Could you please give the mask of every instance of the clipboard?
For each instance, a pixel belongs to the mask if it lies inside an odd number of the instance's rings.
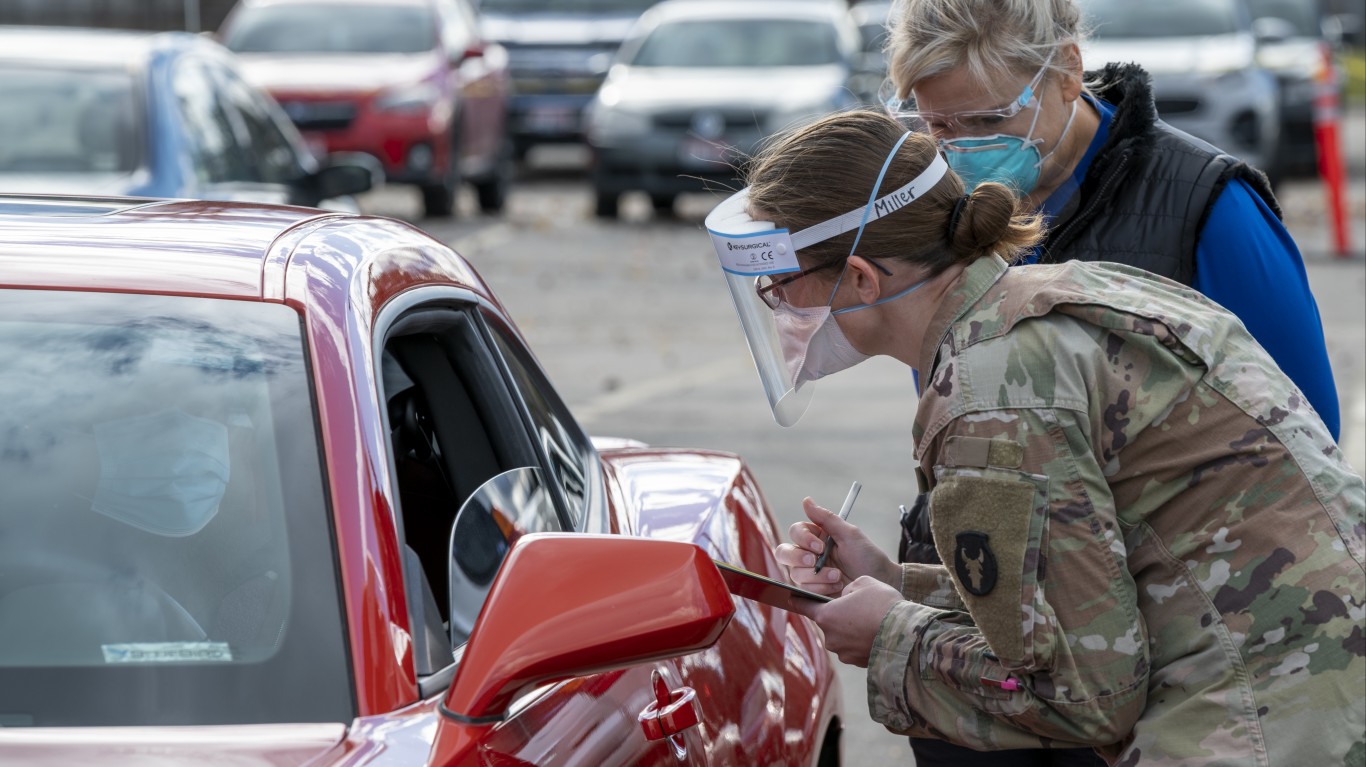
[[[790,585],[721,561],[713,559],[732,595],[741,597],[793,612],[794,600],[808,600],[816,602],[830,602],[831,598]]]

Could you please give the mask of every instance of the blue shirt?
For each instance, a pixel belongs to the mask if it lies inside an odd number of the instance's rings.
[[[1301,390],[1337,440],[1340,436],[1340,414],[1335,384],[1327,354],[1322,324],[1298,248],[1280,220],[1245,182],[1236,178],[1219,194],[1197,239],[1193,288],[1232,312]],[[1100,114],[1100,127],[1071,177],[1043,203],[1042,211],[1050,221],[1077,192],[1095,156],[1107,138],[1116,107],[1084,95]],[[1027,264],[1037,261],[1037,251],[1026,259]]]

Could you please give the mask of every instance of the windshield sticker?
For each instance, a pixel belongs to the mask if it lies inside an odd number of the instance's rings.
[[[783,228],[758,233],[741,235],[725,235],[709,231],[724,270],[733,274],[756,276],[760,275],[798,271],[799,267],[788,231]]]
[[[110,664],[179,663],[199,663],[232,662],[232,655],[228,642],[157,642],[102,644],[105,663]]]

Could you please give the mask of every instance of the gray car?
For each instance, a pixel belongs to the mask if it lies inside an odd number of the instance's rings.
[[[1108,62],[1137,62],[1150,73],[1159,116],[1169,124],[1265,170],[1275,156],[1279,133],[1279,122],[1276,79],[1256,62],[1258,45],[1246,5],[1240,0],[1079,0],[1093,36],[1082,52],[1088,68],[1096,69]]]
[[[622,48],[587,111],[587,139],[593,154],[592,176],[598,217],[616,217],[620,193],[634,190],[648,193],[656,210],[669,211],[679,193],[734,186],[738,165],[770,134],[857,103],[847,84],[860,41],[843,2],[772,0],[747,0],[743,3],[714,0],[666,0],[643,15]]]

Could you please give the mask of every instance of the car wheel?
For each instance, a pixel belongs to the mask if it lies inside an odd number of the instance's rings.
[[[489,177],[475,184],[479,205],[482,213],[493,214],[501,212],[505,205],[508,192],[516,172],[515,152],[510,141],[505,140],[500,148],[494,169]]]
[[[461,182],[459,168],[459,140],[453,135],[448,155],[447,166],[439,182],[421,186],[424,214],[428,218],[442,218],[454,216]]]
[[[651,194],[650,198],[653,209],[657,215],[664,216],[672,216],[676,195],[670,194]]]
[[[618,217],[619,211],[618,194],[597,190],[595,194],[595,216],[599,218],[608,219],[614,219]]]

